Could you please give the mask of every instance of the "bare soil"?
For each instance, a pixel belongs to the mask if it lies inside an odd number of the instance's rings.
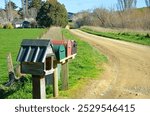
[[[70,30],[72,33],[78,36],[83,40],[87,42],[97,49],[102,53],[107,56],[109,61],[108,64],[104,64],[105,70],[104,74],[99,78],[100,79],[90,81],[86,87],[81,90],[80,95],[77,95],[76,98],[89,98],[120,99],[133,99],[150,98],[150,47],[148,46],[141,45],[122,41],[115,40],[103,37],[96,36],[94,35],[88,34],[79,30]]]

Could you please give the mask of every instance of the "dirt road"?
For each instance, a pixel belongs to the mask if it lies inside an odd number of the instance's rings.
[[[86,41],[96,48],[101,52],[108,57],[109,63],[105,66],[106,70],[101,78],[89,84],[85,89],[86,89],[86,93],[82,93],[85,94],[80,96],[83,96],[78,98],[83,98],[111,98],[132,98],[150,98],[150,47],[121,41],[110,39],[89,34],[86,33],[78,30],[70,30],[72,33],[78,36],[83,40]]]

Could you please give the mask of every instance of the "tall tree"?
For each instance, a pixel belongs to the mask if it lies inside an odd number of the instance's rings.
[[[39,10],[42,4],[42,0],[29,0],[29,8],[37,8],[35,9]]]
[[[22,4],[23,16],[23,18],[28,18],[28,10],[29,4],[29,0],[21,0]]]
[[[117,9],[122,11],[127,10],[133,8],[135,8],[137,3],[137,0],[118,0]]]
[[[150,0],[145,0],[146,6],[149,7],[150,7]]]
[[[64,5],[62,4],[61,4],[55,0],[50,0],[52,1],[48,1],[44,3],[40,9],[36,18],[39,25],[41,26],[50,27],[52,25],[65,27],[67,25],[68,21],[68,16],[67,11]]]
[[[8,6],[9,8],[9,4],[13,10],[17,9],[18,7],[14,2],[10,1],[8,2],[6,2],[5,8],[6,10]]]

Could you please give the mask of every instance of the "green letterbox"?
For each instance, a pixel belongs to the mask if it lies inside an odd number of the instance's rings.
[[[64,45],[53,45],[53,49],[56,56],[57,61],[58,60],[61,60],[65,58],[66,56],[66,51]]]

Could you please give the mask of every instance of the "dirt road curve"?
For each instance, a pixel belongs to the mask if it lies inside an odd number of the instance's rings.
[[[93,46],[95,47],[101,52],[108,57],[109,63],[105,66],[106,70],[101,78],[101,79],[94,81],[92,85],[88,85],[86,88],[86,93],[82,93],[85,94],[79,97],[82,98],[132,98],[150,98],[150,47],[121,41],[109,39],[108,38],[100,37],[93,35],[77,30],[70,30],[72,33],[78,36],[89,43]]]

